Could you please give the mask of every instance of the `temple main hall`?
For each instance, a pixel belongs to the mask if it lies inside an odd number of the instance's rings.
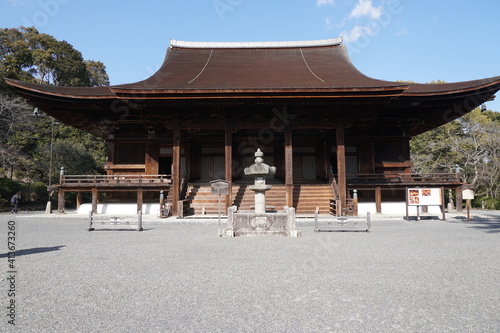
[[[405,188],[410,186],[446,188],[456,190],[458,199],[463,182],[451,169],[449,174],[429,175],[412,173],[409,144],[412,137],[457,119],[492,98],[500,88],[500,76],[471,81],[441,84],[418,84],[378,80],[364,75],[351,62],[345,44],[339,39],[284,42],[191,42],[171,40],[162,66],[153,76],[137,83],[91,88],[54,86],[5,79],[9,84],[30,103],[62,122],[105,139],[108,145],[106,175],[62,175],[60,184],[53,188],[59,191],[59,212],[64,210],[65,192],[92,192],[92,206],[95,211],[98,201],[122,202],[133,199],[139,210],[144,201],[159,199],[160,190],[171,205],[174,216],[211,214],[217,210],[217,197],[210,193],[210,180],[221,179],[229,182],[229,194],[223,198],[226,208],[233,205],[250,210],[254,194],[247,189],[253,180],[244,175],[243,169],[253,163],[255,150],[262,149],[265,163],[276,167],[276,175],[266,181],[274,186],[268,194],[268,203],[273,207],[294,206],[298,214],[333,212],[338,215],[349,215],[353,212],[352,200],[355,193],[360,203],[372,203],[377,212],[389,213],[382,208],[385,202],[405,201]]]

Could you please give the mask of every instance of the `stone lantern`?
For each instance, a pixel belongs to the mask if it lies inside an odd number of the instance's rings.
[[[271,185],[266,185],[266,181],[265,177],[268,176],[274,175],[276,171],[276,168],[263,163],[263,154],[259,148],[255,154],[255,163],[248,167],[244,169],[245,175],[255,176],[254,185],[250,185],[250,189],[255,192],[255,214],[266,214],[266,203],[265,192],[271,189]]]

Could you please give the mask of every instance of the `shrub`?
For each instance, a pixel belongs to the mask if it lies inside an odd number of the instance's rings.
[[[499,210],[500,208],[500,199],[491,197],[486,197],[482,196],[480,197],[476,197],[472,202],[472,206],[477,208],[481,208],[495,210]]]
[[[10,202],[10,198],[16,193],[22,189],[22,185],[10,179],[6,178],[0,178],[0,197],[8,201],[6,202]]]

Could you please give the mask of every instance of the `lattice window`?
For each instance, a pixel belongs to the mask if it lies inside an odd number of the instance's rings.
[[[225,161],[224,157],[201,157],[201,178],[206,180],[219,179],[219,178],[223,179],[225,176]]]
[[[160,146],[159,151],[160,158],[161,157],[169,157],[173,155],[173,147],[171,146]],[[185,155],[185,148],[183,147],[181,147],[181,155]]]
[[[214,157],[214,168],[213,179],[224,179],[225,177],[225,158],[223,157]]]
[[[302,179],[303,175],[303,165],[302,156],[294,156],[293,159],[293,178],[296,179]]]
[[[159,151],[160,156],[164,157],[165,156],[172,156],[173,152],[173,148],[172,147],[164,146],[160,146],[160,153]]]
[[[358,160],[357,156],[346,156],[346,174],[350,174],[350,175],[354,174],[358,174]]]
[[[316,157],[314,156],[303,156],[303,179],[315,179],[316,177]]]

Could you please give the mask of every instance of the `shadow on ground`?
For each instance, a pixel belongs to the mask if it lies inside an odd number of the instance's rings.
[[[468,222],[466,218],[455,219],[459,222],[467,225],[471,228],[483,231],[490,233],[500,233],[500,219],[495,215],[491,215],[491,217],[479,218],[475,218]]]
[[[15,251],[15,255],[16,257],[26,255],[36,254],[49,252],[62,250],[60,249],[66,245],[62,245],[60,246],[46,247],[42,247],[27,249],[19,250]],[[8,253],[2,253],[1,255],[0,253],[0,258],[4,258],[8,257]]]

